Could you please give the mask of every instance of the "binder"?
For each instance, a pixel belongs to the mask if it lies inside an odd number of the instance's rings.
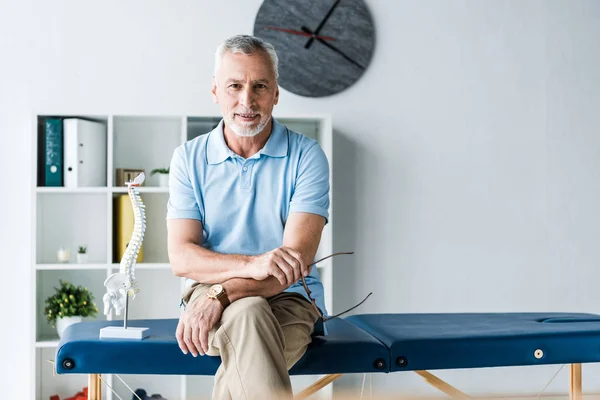
[[[38,149],[43,155],[43,168],[38,168],[38,173],[42,172],[42,176],[38,178],[38,185],[43,186],[47,186],[58,187],[63,186],[63,127],[61,118],[48,118],[44,120],[38,136],[39,144]]]
[[[68,188],[89,187],[103,187],[107,186],[107,137],[106,126],[99,122],[77,118],[65,118],[63,121],[64,138],[63,142],[64,158],[64,186]]]
[[[113,200],[113,262],[120,263],[121,260],[133,233],[135,218],[132,204],[128,194],[117,195]],[[136,262],[139,263],[143,262],[143,245],[142,243]]]

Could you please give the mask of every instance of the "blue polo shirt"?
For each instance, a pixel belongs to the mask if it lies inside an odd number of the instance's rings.
[[[223,119],[213,131],[187,141],[175,149],[170,166],[169,198],[167,208],[167,219],[182,218],[200,220],[203,227],[203,247],[216,252],[228,254],[259,255],[282,246],[285,224],[290,213],[299,212],[318,214],[328,219],[329,197],[329,167],[327,158],[317,141],[287,128],[273,118],[272,132],[265,145],[259,152],[246,159],[233,152],[225,143],[223,132]],[[324,300],[324,290],[316,268],[312,268],[310,275],[305,279],[319,308],[327,315]],[[300,280],[285,291],[296,292],[308,298]],[[325,333],[320,320],[314,331],[318,334]],[[194,282],[188,279],[188,285]]]

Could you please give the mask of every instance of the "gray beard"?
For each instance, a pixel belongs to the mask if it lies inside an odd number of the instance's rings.
[[[268,123],[268,119],[265,123],[261,122],[254,128],[247,127],[238,125],[230,121],[229,127],[237,136],[244,137],[253,137],[257,135],[265,128]]]

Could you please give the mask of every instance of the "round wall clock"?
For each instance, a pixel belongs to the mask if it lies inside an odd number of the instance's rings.
[[[370,13],[363,0],[264,0],[255,18],[254,35],[268,41],[274,46],[279,58],[279,86],[298,95],[310,97],[321,97],[336,94],[348,88],[360,78],[370,63],[375,45],[375,35],[374,24]]]

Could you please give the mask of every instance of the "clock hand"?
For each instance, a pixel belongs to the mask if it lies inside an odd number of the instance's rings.
[[[276,27],[270,26],[266,26],[267,29],[270,29],[284,32],[292,34],[310,37],[311,37],[315,36],[311,33],[313,32],[308,33],[296,30]],[[317,36],[317,38],[319,38],[323,40],[327,40],[331,41],[335,40],[335,38],[326,36]]]
[[[339,3],[340,1],[341,0],[336,0],[327,13],[314,32],[314,35],[318,35],[323,26],[330,16]],[[316,36],[312,36],[307,42],[304,47],[309,48],[312,44],[312,43]]]
[[[311,34],[312,37],[317,39],[318,41],[322,43],[327,47],[341,55],[341,56],[358,67],[364,70],[365,68],[361,65],[352,59],[340,50],[339,49],[324,41],[319,38],[321,37],[315,36],[315,35],[310,29],[304,26],[301,27],[301,28],[303,32],[307,34]]]
[[[348,61],[360,68],[364,70],[365,68],[357,62],[352,59],[340,50],[332,45],[318,38],[315,38],[324,45],[329,48],[343,57]]]

